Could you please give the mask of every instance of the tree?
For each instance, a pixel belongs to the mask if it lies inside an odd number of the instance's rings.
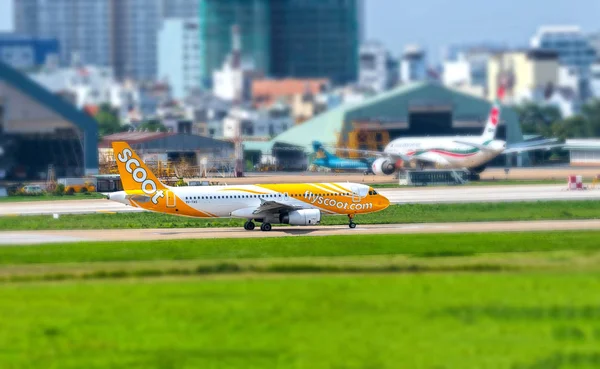
[[[101,104],[97,113],[95,116],[95,118],[98,123],[99,132],[100,136],[104,136],[119,132],[121,132],[123,127],[122,126],[116,110],[112,108],[109,104]]]
[[[593,100],[583,105],[581,114],[587,122],[589,127],[588,130],[592,137],[600,137],[600,100]]]
[[[163,132],[167,132],[168,130],[163,124],[161,121],[157,120],[153,119],[155,120],[150,120],[143,123],[139,125],[139,129],[146,130],[150,132],[159,132],[157,131]]]
[[[543,106],[532,103],[527,103],[516,107],[515,109],[519,115],[519,120],[521,123],[522,132],[525,134],[535,134],[548,137],[552,135],[552,125],[562,119],[562,115],[559,109],[554,106]]]

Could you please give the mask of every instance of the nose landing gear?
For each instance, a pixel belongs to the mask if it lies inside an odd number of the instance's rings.
[[[354,218],[354,214],[350,214],[348,215],[349,221],[349,228],[353,229],[356,228],[356,223],[354,223],[353,218]]]

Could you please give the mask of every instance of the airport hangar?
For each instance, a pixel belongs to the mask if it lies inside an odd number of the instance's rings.
[[[456,91],[434,82],[420,82],[401,86],[367,99],[361,103],[336,107],[286,131],[268,142],[245,147],[246,155],[271,153],[279,162],[308,164],[312,157],[312,142],[316,140],[331,148],[339,147],[344,148],[382,151],[389,141],[399,137],[472,135],[477,136],[482,134],[491,106],[489,101]],[[517,112],[503,105],[497,139],[506,140],[509,145],[524,141]],[[526,153],[497,158],[489,164],[499,166],[518,166],[529,165],[529,157]]]
[[[0,181],[46,180],[50,164],[51,164],[57,177],[71,177],[95,174],[98,172],[98,126],[94,118],[78,109],[64,98],[54,94],[39,85],[20,72],[5,64],[0,63]]]

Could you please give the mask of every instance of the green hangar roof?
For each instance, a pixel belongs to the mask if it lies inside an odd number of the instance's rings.
[[[410,113],[417,111],[434,111],[440,107],[451,111],[453,130],[456,126],[456,134],[463,134],[464,129],[470,129],[475,135],[482,131],[491,106],[490,102],[448,88],[438,83],[424,82],[401,86],[368,99],[358,104],[340,106],[319,115],[279,135],[273,139],[273,143],[282,143],[304,147],[306,151],[310,151],[314,140],[322,141],[325,145],[333,146],[337,145],[340,135],[344,136],[353,129],[352,122],[380,122],[383,128],[388,122],[392,128],[404,127],[408,128],[410,124]],[[504,107],[501,116],[501,125],[506,125],[506,140],[510,143],[515,143],[523,141],[517,114],[512,109]],[[433,128],[426,135],[436,136],[441,134]],[[398,129],[399,136],[404,136],[402,129]],[[413,136],[407,132],[407,136]]]

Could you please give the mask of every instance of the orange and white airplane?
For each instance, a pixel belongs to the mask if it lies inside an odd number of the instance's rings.
[[[184,187],[169,187],[160,182],[133,150],[124,142],[116,142],[112,144],[124,191],[107,194],[108,199],[150,211],[183,216],[207,218],[241,218],[247,220],[244,226],[245,230],[254,230],[256,221],[261,223],[261,231],[271,231],[272,224],[315,225],[320,223],[322,213],[349,216],[349,228],[355,228],[356,224],[353,220],[355,215],[375,212],[388,208],[390,201],[367,185],[352,183],[261,184],[251,185]]]

